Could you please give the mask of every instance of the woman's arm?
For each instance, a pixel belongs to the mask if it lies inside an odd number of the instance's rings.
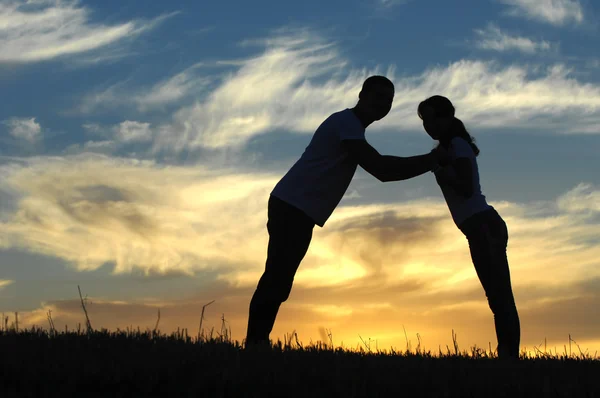
[[[469,198],[473,195],[472,166],[470,158],[458,158],[449,165],[436,172],[435,175],[438,184],[442,183],[450,186],[462,196]]]

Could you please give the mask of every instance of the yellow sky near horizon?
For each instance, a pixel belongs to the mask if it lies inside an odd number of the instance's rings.
[[[56,159],[38,158],[26,166],[4,169],[4,183],[21,196],[14,216],[1,221],[0,247],[4,249],[16,248],[62,259],[79,272],[90,272],[108,262],[115,263],[114,274],[126,274],[136,270],[150,273],[153,278],[207,278],[211,272],[210,283],[202,285],[197,294],[165,298],[152,293],[126,300],[118,299],[101,283],[81,287],[93,302],[88,309],[94,328],[155,327],[157,308],[161,308],[161,330],[167,333],[180,327],[196,334],[202,305],[215,300],[207,310],[205,326],[219,328],[223,313],[236,340],[245,336],[249,300],[264,266],[268,235],[265,228],[267,195],[279,176],[199,167],[160,167],[155,164],[103,156],[78,156]],[[418,332],[425,347],[434,350],[452,343],[451,332],[456,331],[461,348],[496,346],[492,315],[470,259],[467,241],[453,223],[441,196],[387,204],[361,205],[345,199],[323,229],[316,227],[311,247],[298,272],[290,299],[282,306],[271,338],[276,339],[296,330],[302,342],[321,340],[324,328],[332,331],[334,343],[355,348],[361,338],[376,340],[379,347],[406,347],[404,329],[414,348]],[[600,295],[599,248],[595,241],[600,234],[600,225],[596,222],[598,187],[579,184],[561,196],[543,203],[529,204],[490,201],[507,222],[509,230],[509,257],[514,291],[521,319],[523,348],[547,342],[549,348],[567,345],[569,333],[581,347],[593,353],[600,348]],[[47,313],[50,309],[57,327],[74,327],[84,319],[74,282],[73,290],[20,313],[20,326],[47,325]],[[0,290],[11,286],[27,293],[27,282],[1,279]]]

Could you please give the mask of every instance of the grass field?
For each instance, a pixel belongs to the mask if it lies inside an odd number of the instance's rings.
[[[321,343],[304,346],[292,337],[275,343],[270,349],[245,350],[239,342],[230,340],[227,332],[214,336],[189,336],[186,329],[167,335],[155,330],[120,330],[114,331],[85,329],[56,331],[37,328],[18,330],[14,328],[0,330],[0,397],[127,397],[165,396],[170,397],[479,397],[600,397],[600,360],[584,354],[562,355],[541,353],[525,356],[518,362],[504,362],[495,358],[493,353],[478,348],[462,351],[457,347],[434,353],[420,349],[403,351],[335,348]]]

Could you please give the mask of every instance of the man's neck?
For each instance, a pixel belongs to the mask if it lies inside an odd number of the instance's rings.
[[[373,123],[373,120],[369,118],[361,108],[357,106],[355,106],[355,107],[351,109],[357,117],[365,129],[372,123]]]

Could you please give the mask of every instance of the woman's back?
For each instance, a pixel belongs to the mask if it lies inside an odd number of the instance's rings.
[[[471,146],[467,141],[460,137],[453,137],[448,148],[448,150],[452,163],[448,166],[435,172],[437,182],[441,189],[454,221],[457,226],[471,216],[477,213],[491,208],[482,192],[480,182],[478,165],[476,160],[476,156]],[[469,160],[471,167],[471,180],[472,192],[471,196],[467,197],[457,191],[451,186],[445,182],[445,177],[456,178],[456,172],[454,167],[456,160],[461,158],[465,158]]]

